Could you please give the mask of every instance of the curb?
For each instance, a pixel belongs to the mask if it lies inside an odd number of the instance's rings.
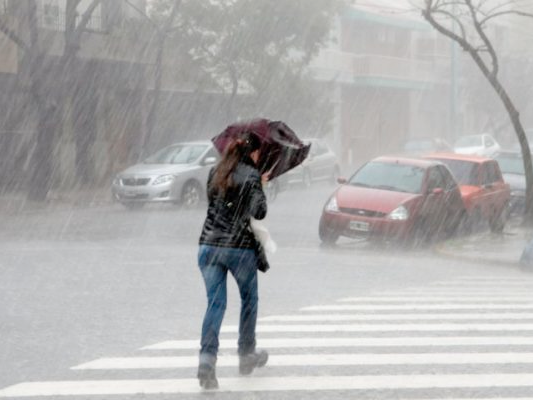
[[[515,260],[510,260],[487,258],[471,255],[466,254],[460,251],[453,251],[448,248],[447,243],[437,245],[433,248],[434,252],[442,256],[453,259],[466,261],[478,264],[487,264],[506,267],[520,268],[519,257]]]

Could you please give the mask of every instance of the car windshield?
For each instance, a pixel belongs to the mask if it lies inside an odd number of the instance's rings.
[[[190,164],[197,160],[204,152],[208,146],[206,145],[188,145],[180,144],[178,145],[172,145],[164,148],[144,160],[144,164]]]
[[[415,193],[420,193],[424,174],[424,169],[416,166],[394,163],[378,162],[369,162],[352,176],[348,184],[355,186],[360,186],[400,192]]]
[[[478,163],[462,160],[436,159],[447,165],[457,182],[462,185],[478,185],[477,167]]]
[[[502,155],[496,157],[502,173],[514,174],[523,175],[525,174],[524,169],[523,161],[521,157],[517,157]]]
[[[481,136],[473,135],[475,136],[466,136],[459,139],[455,142],[455,147],[468,147],[481,146],[483,145]]]

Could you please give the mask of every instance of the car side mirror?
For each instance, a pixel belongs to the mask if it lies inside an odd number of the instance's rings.
[[[216,163],[217,162],[217,158],[215,157],[206,157],[204,160],[203,164],[206,165],[211,165]]]
[[[340,184],[345,184],[347,183],[347,179],[345,178],[339,177],[338,179],[337,177],[337,182]]]

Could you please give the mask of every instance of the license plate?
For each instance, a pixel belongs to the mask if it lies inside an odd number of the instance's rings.
[[[365,222],[357,221],[350,221],[349,226],[351,230],[366,232],[370,231],[369,230],[369,223]]]

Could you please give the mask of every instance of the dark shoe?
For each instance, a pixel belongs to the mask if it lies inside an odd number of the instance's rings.
[[[215,389],[219,388],[217,379],[215,373],[215,366],[208,364],[200,364],[198,370],[197,378],[198,376],[200,386],[204,389]]]
[[[239,371],[241,375],[250,375],[256,367],[262,367],[267,364],[268,358],[268,353],[263,350],[256,352],[245,355],[239,356]]]

